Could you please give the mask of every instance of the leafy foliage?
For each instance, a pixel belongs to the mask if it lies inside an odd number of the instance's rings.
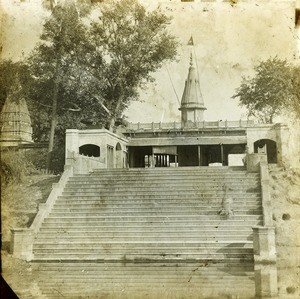
[[[239,98],[240,105],[247,108],[249,117],[253,116],[262,122],[271,123],[276,115],[281,115],[285,113],[291,113],[300,116],[299,101],[300,82],[299,75],[299,68],[291,65],[285,60],[281,60],[276,57],[259,63],[254,69],[255,70],[255,74],[253,78],[247,78],[243,77],[241,85],[236,91],[233,98]]]
[[[143,83],[153,79],[151,74],[161,67],[164,61],[174,59],[176,52],[176,42],[174,37],[168,32],[167,27],[170,21],[159,9],[149,12],[135,0],[124,0],[118,1],[112,0],[106,2],[101,7],[101,14],[98,20],[93,23],[92,40],[95,46],[101,54],[103,58],[103,73],[106,83],[102,91],[102,96],[104,99],[104,103],[111,113],[107,127],[113,125],[115,119],[120,116],[130,101],[138,99],[138,88],[143,86]]]

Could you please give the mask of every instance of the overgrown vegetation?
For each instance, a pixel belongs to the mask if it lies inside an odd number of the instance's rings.
[[[15,182],[17,183],[22,182],[25,177],[37,171],[34,165],[26,156],[25,152],[16,150],[7,150],[1,152],[1,184],[4,186],[11,182]]]

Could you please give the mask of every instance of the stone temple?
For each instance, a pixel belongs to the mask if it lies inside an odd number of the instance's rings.
[[[59,183],[53,185],[53,189],[46,203],[40,204],[38,213],[29,229],[14,228],[11,232],[11,251],[14,256],[30,262],[37,279],[35,286],[44,298],[231,298],[277,297],[278,292],[277,286],[275,236],[270,207],[270,196],[268,186],[268,163],[283,163],[286,156],[286,125],[256,124],[249,120],[226,121],[205,121],[205,103],[201,93],[199,80],[191,57],[180,108],[181,123],[135,123],[114,132],[103,129],[66,130],[66,166]]]
[[[181,113],[181,122],[165,123],[141,123],[131,124],[115,133],[104,130],[66,130],[66,163],[76,155],[93,156],[93,161],[98,168],[132,168],[165,167],[200,166],[243,166],[243,159],[246,153],[267,153],[268,163],[276,163],[284,160],[285,146],[287,145],[286,138],[287,126],[280,124],[255,124],[250,120],[226,121],[205,121],[204,114],[206,110],[200,87],[198,75],[191,56],[189,69],[179,109]]]

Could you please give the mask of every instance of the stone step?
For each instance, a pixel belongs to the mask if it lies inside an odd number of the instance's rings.
[[[246,167],[242,166],[203,166],[199,167],[195,166],[185,166],[181,167],[167,167],[145,168],[119,168],[109,169],[97,168],[93,169],[93,173],[102,173],[109,172],[113,173],[124,172],[185,172],[183,171],[193,172],[193,171],[197,172],[218,171],[216,172],[225,171],[235,171],[239,172],[240,171],[244,172],[246,171]]]
[[[150,207],[152,208],[156,207],[162,209],[189,209],[193,208],[212,209],[219,209],[221,205],[222,199],[212,201],[200,199],[190,200],[192,199],[186,199],[183,201],[169,199],[164,201],[158,200],[135,200],[137,199],[129,200],[116,199],[104,201],[98,198],[93,200],[83,200],[77,199],[71,200],[59,199],[55,202],[54,209],[79,209],[101,207],[108,207],[112,209],[115,208],[133,210]],[[260,209],[261,205],[258,200],[256,201],[243,201],[234,199],[232,203],[233,207],[245,209]]]
[[[149,226],[138,227],[126,226],[99,226],[93,227],[89,226],[85,227],[75,227],[77,228],[69,227],[48,227],[43,224],[40,229],[40,233],[65,233],[69,234],[73,233],[92,232],[100,232],[104,234],[113,233],[119,233],[123,232],[125,233],[130,231],[130,233],[146,233],[144,234],[152,233],[163,234],[186,233],[193,232],[200,233],[213,231],[217,231],[222,232],[226,234],[237,232],[248,232],[252,233],[252,228],[247,226],[242,227],[240,226],[231,226],[225,225],[221,226],[207,226],[209,225],[203,227],[199,226],[187,226],[183,227],[177,226],[157,226],[153,227],[149,225]]]
[[[64,189],[65,192],[99,192],[99,191],[103,192],[107,191],[111,192],[115,192],[119,191],[123,192],[135,192],[139,191],[148,192],[168,192],[171,188],[173,192],[176,191],[184,191],[182,190],[197,192],[215,192],[217,191],[225,195],[222,184],[218,185],[214,184],[210,185],[202,185],[198,184],[192,185],[169,185],[165,184],[159,185],[152,184],[148,186],[141,183],[140,185],[136,185],[122,184],[118,185],[114,184],[110,185],[105,185],[85,184],[87,185],[78,184],[73,186],[67,185]],[[257,184],[249,185],[250,184],[244,185],[240,184],[236,186],[225,194],[230,195],[237,193],[244,192],[248,193],[251,192],[260,192],[260,188]]]
[[[181,216],[187,215],[190,216],[211,215],[215,216],[216,215],[220,216],[219,213],[221,206],[217,207],[209,207],[205,208],[199,207],[180,207],[176,208],[168,207],[161,208],[160,206],[152,206],[145,204],[132,209],[112,207],[108,206],[104,207],[98,206],[93,206],[89,208],[77,209],[73,207],[62,209],[54,207],[49,215],[52,216],[70,216],[74,215],[90,217],[88,216],[110,216],[117,213],[120,217],[127,216],[133,216],[138,215],[147,217],[156,214],[161,217],[166,217],[178,215]],[[262,215],[262,209],[260,208],[251,209],[246,207],[239,207],[231,204],[231,206],[234,212],[233,216],[244,215]]]
[[[49,253],[35,253],[34,256],[35,260],[66,260],[90,260],[88,261],[97,260],[110,261],[114,260],[116,261],[120,260],[127,261],[138,261],[155,260],[159,261],[164,260],[180,261],[184,260],[203,261],[220,261],[224,260],[233,261],[253,261],[253,255],[247,254],[235,254],[231,255],[225,254],[202,254],[198,253],[192,254],[191,253],[185,254],[174,254],[162,255],[152,254],[146,255],[134,255],[127,254],[124,259],[124,254],[113,254],[115,255],[100,254],[94,255],[96,254],[75,253],[65,252],[63,253],[51,253],[51,257],[49,257]]]
[[[212,249],[217,250],[222,250],[239,249],[244,250],[246,249],[251,250],[253,249],[253,245],[252,241],[235,242],[235,243],[230,242],[226,241],[198,241],[182,242],[178,241],[158,242],[153,243],[137,241],[133,241],[124,243],[119,241],[113,240],[109,242],[90,241],[83,243],[79,241],[71,244],[67,241],[58,243],[54,239],[53,242],[47,242],[47,248],[58,249],[69,247],[69,248],[88,249],[96,249],[96,250],[108,248],[115,250],[127,248],[129,250],[159,250],[157,249],[166,250],[184,250],[193,248],[197,250],[208,250]],[[39,241],[35,242],[33,247],[37,249],[40,248],[44,248],[45,244]]]
[[[201,216],[201,219],[198,214],[196,217],[192,216],[187,217],[177,215],[173,217],[149,216],[145,220],[145,217],[135,216],[124,216],[112,215],[108,217],[88,217],[90,218],[82,217],[75,217],[73,216],[61,218],[59,217],[48,217],[43,221],[48,222],[64,223],[69,222],[96,222],[101,225],[102,224],[111,222],[116,223],[120,222],[133,223],[138,223],[142,224],[151,222],[152,223],[180,223],[184,224],[201,223],[205,223],[214,221],[217,223],[223,220],[220,216],[211,216],[209,217]],[[253,223],[263,220],[263,216],[251,215],[234,215],[233,217],[225,221],[235,221],[239,220],[244,222],[247,221],[253,221]]]
[[[158,223],[160,222],[153,223],[151,222],[147,223],[143,223],[143,229],[145,230],[168,229],[177,230],[190,229],[188,230],[210,229],[214,228],[219,229],[253,229],[250,227],[260,225],[261,223],[260,221],[254,222],[247,221],[249,222],[241,221],[243,222],[234,221],[229,223],[227,219],[226,221],[220,221],[209,224],[205,221],[201,223],[188,223],[183,226],[182,223]],[[53,230],[65,229],[66,230],[71,229],[79,231],[90,230],[92,229],[107,230],[105,231],[112,230],[124,229],[124,224],[116,223],[112,222],[108,223],[102,223],[96,222],[92,223],[88,222],[64,223],[48,222],[44,222],[39,230],[42,231],[46,229]],[[140,229],[141,225],[140,222],[126,222],[126,228],[131,229]]]
[[[230,171],[222,171],[224,172],[216,171],[203,172],[195,171],[184,171],[154,172],[149,171],[139,172],[128,171],[120,172],[112,172],[109,171],[101,173],[80,174],[76,174],[72,177],[77,178],[89,177],[94,178],[110,178],[114,177],[119,178],[127,177],[146,178],[161,177],[163,178],[168,176],[171,177],[202,177],[207,176],[205,177],[213,178],[230,177],[230,176],[238,178],[259,178],[261,174],[257,173],[238,172]]]
[[[162,176],[171,176],[182,175],[180,176],[189,175],[198,176],[213,175],[228,175],[233,174],[237,176],[253,176],[251,177],[259,176],[259,173],[250,173],[245,170],[246,169],[237,171],[232,169],[216,169],[210,168],[202,169],[198,168],[190,169],[168,168],[151,169],[147,169],[112,169],[104,170],[100,171],[94,170],[88,174],[81,174],[73,175],[78,177],[87,175],[95,177],[104,176],[131,176],[133,175],[141,177],[142,176],[156,176],[154,175]]]
[[[105,184],[114,182],[115,183],[120,183],[129,182],[134,184],[138,182],[147,183],[151,183],[160,184],[162,181],[168,184],[173,184],[177,182],[185,184],[186,183],[198,183],[203,184],[215,182],[221,184],[234,184],[235,181],[243,183],[260,183],[260,177],[255,176],[243,175],[228,174],[228,175],[171,175],[165,176],[167,175],[140,176],[134,175],[121,176],[117,176],[117,177],[113,175],[109,176],[80,176],[74,176],[69,178],[68,183],[74,184],[78,182],[81,183],[105,183]]]
[[[61,210],[53,208],[49,215],[49,216],[60,217],[78,216],[81,217],[91,217],[89,216],[98,217],[98,216],[109,217],[117,213],[119,217],[128,216],[134,217],[135,215],[147,217],[152,216],[158,216],[162,217],[177,216],[175,215],[181,216],[185,215],[191,217],[189,216],[214,215],[219,215],[218,211],[220,208],[203,209],[199,208],[185,209],[183,208],[176,211],[168,209],[162,209],[158,206],[159,207],[147,207],[133,210],[127,209],[128,210],[108,208],[103,209],[99,208],[87,209],[82,210],[80,209],[74,209],[70,208]],[[262,215],[262,209],[250,209],[248,210],[235,208],[234,211],[234,216],[243,215]]]
[[[124,200],[133,201],[145,201],[166,202],[177,202],[182,203],[189,202],[198,202],[203,200],[210,201],[214,201],[221,202],[224,197],[224,194],[216,194],[211,192],[209,193],[204,193],[196,194],[196,192],[182,193],[175,193],[171,194],[167,193],[162,195],[163,194],[135,194],[134,196],[131,194],[117,194],[109,193],[103,194],[103,192],[97,192],[97,194],[93,194],[77,195],[78,194],[70,195],[63,195],[58,197],[57,202],[59,202],[62,200],[79,200],[83,201],[90,200],[108,200],[111,202],[126,201]],[[235,197],[231,195],[234,201],[249,202],[257,202],[261,203],[260,193],[242,193]]]
[[[63,191],[61,196],[75,196],[79,197],[96,196],[104,196],[106,197],[114,195],[123,198],[129,197],[134,197],[149,196],[149,190],[138,190],[134,191],[130,190],[121,190],[115,191],[117,190],[101,189],[93,191],[94,190],[78,191]],[[182,199],[187,198],[190,196],[197,196],[201,198],[201,196],[212,196],[210,197],[217,196],[225,196],[222,192],[217,190],[213,191],[211,190],[204,193],[200,190],[175,190],[173,189],[161,191],[156,189],[151,191],[151,195],[158,195],[162,196],[166,195],[167,196],[176,195],[182,192]],[[246,190],[239,190],[229,194],[233,198],[239,197],[242,194],[249,194],[260,195],[260,191],[257,190],[246,193]]]
[[[207,184],[212,183],[234,185],[235,182],[246,183],[260,183],[260,177],[242,176],[229,175],[227,176],[186,176],[174,176],[170,175],[169,177],[164,176],[142,177],[132,176],[114,177],[116,176],[106,177],[93,177],[89,176],[79,177],[73,177],[69,178],[68,183],[73,184],[79,183],[86,184],[93,183],[98,184],[102,183],[104,184],[113,183],[111,182],[121,184],[125,182],[129,182],[135,184],[142,182],[143,184],[150,183],[160,184],[162,181],[168,184],[174,184],[178,183],[187,184],[187,183],[194,184]]]
[[[88,236],[83,234],[71,235],[62,235],[48,234],[38,235],[35,242],[42,243],[52,243],[56,240],[57,244],[62,243],[69,242],[69,243],[81,241],[83,243],[88,242],[94,239],[100,242],[110,242],[111,240],[115,240],[126,243],[130,241],[136,242],[140,241],[140,242],[144,241],[150,243],[160,242],[163,241],[168,242],[173,241],[190,242],[196,239],[198,242],[207,241],[231,241],[234,243],[238,241],[239,242],[249,241],[253,240],[252,234],[248,233],[236,235],[234,236],[234,240],[232,235],[225,235],[221,233],[218,234],[216,233],[209,235],[205,234],[173,235],[162,235],[158,236],[153,234],[148,236],[140,234],[140,235],[133,236],[128,233],[122,236],[106,236],[99,234],[94,233]]]
[[[153,247],[147,246],[133,247],[129,247],[124,244],[121,246],[116,246],[111,244],[107,245],[101,245],[97,247],[86,247],[78,247],[73,245],[67,244],[63,246],[55,244],[46,246],[41,244],[33,246],[33,251],[41,253],[46,251],[49,252],[55,252],[53,253],[64,252],[67,248],[70,252],[75,251],[79,253],[96,253],[103,252],[104,249],[106,253],[122,253],[126,254],[127,251],[130,254],[137,254],[141,253],[146,254],[154,254],[161,253],[165,252],[169,254],[174,254],[188,252],[192,252],[196,253],[199,252],[207,254],[215,252],[220,253],[228,253],[237,254],[244,253],[253,254],[253,248],[227,247],[198,247],[194,246],[176,247],[170,246],[166,247],[162,247],[154,246]]]
[[[161,228],[158,230],[147,230],[142,227],[138,230],[139,229],[132,229],[125,227],[121,230],[112,230],[110,231],[106,230],[102,230],[99,226],[98,229],[86,230],[76,231],[78,230],[69,230],[65,229],[53,231],[54,230],[43,230],[39,232],[38,237],[49,235],[50,236],[55,235],[65,237],[76,236],[77,233],[79,237],[80,235],[90,236],[111,236],[116,237],[125,235],[129,236],[133,235],[134,237],[139,236],[156,236],[160,237],[175,236],[182,236],[183,233],[185,236],[189,236],[205,234],[209,234],[213,235],[218,234],[228,235],[233,234],[237,236],[242,235],[248,235],[252,233],[252,228],[244,229],[235,229],[231,228],[223,229],[215,228],[213,227],[201,230],[194,229],[194,230],[189,229],[175,230]]]

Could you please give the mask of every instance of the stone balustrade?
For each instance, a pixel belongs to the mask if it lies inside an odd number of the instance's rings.
[[[129,123],[127,130],[137,131],[141,130],[142,131],[167,130],[173,130],[196,129],[219,129],[217,128],[224,129],[245,128],[254,126],[254,122],[251,120],[228,121],[227,121],[209,121],[193,122],[187,123],[184,127],[181,122],[173,122],[165,123],[161,122],[157,123],[154,122],[150,123]]]

